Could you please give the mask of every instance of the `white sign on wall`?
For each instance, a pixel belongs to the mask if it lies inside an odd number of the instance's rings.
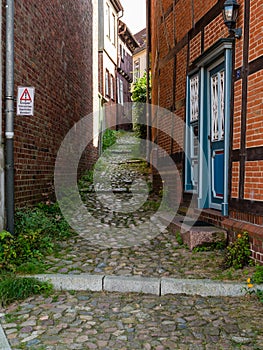
[[[17,115],[24,116],[33,116],[34,112],[34,92],[35,88],[33,87],[18,87],[17,104]]]

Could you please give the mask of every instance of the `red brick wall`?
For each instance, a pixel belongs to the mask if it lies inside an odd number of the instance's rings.
[[[262,201],[263,199],[263,160],[259,161],[247,161],[245,167],[245,189],[244,198],[246,199],[253,200],[251,201],[257,200]]]
[[[250,39],[249,56],[249,60],[251,61],[258,57],[263,55],[263,34],[262,30],[263,16],[263,5],[262,1],[258,0],[256,1],[251,1],[250,16]]]
[[[221,12],[218,16],[205,27],[205,43],[204,48],[205,50],[212,46],[215,42],[221,38],[229,37],[228,36],[228,30],[226,26],[224,24],[222,15]]]
[[[263,69],[255,73],[250,75],[248,79],[248,99],[247,122],[247,126],[246,145],[248,148],[258,146],[263,146],[263,140],[262,136],[263,132],[263,89],[262,85],[263,79]]]
[[[200,33],[194,37],[190,42],[190,63],[194,63],[193,62],[201,53],[201,33]]]
[[[30,117],[19,116],[15,117],[15,137],[14,141],[15,157],[15,199],[17,207],[43,200],[43,193],[52,194],[53,173],[56,154],[63,139],[72,126],[81,118],[92,112],[92,8],[91,1],[81,0],[74,1],[66,0],[61,1],[57,0],[35,1],[24,0],[15,2],[15,95],[17,91],[17,86],[35,86],[35,97],[34,116]],[[94,151],[91,146],[87,153],[87,157],[82,158],[81,168],[87,167],[95,155]],[[92,124],[87,132],[87,134],[92,132]]]

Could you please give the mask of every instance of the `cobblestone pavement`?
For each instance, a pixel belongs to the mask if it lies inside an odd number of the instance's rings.
[[[138,154],[138,140],[131,136],[121,137],[111,152],[102,157],[98,167],[95,186],[83,183],[81,191],[83,199],[89,211],[97,222],[87,221],[83,233],[65,242],[60,242],[59,247],[55,254],[47,257],[47,273],[75,274],[88,273],[115,275],[139,275],[153,277],[202,278],[233,280],[245,283],[246,275],[251,275],[253,268],[249,267],[245,271],[235,270],[224,270],[220,268],[222,264],[224,255],[221,250],[206,252],[191,252],[186,248],[179,244],[175,234],[170,232],[159,218],[153,216],[159,207],[156,196],[151,193],[145,203],[145,182],[150,181],[145,163],[135,159]],[[144,203],[135,210],[127,211],[132,205],[131,183],[142,178],[143,182],[136,182],[134,198],[140,203]],[[166,206],[159,212],[167,214]],[[129,237],[132,241],[125,246]],[[119,246],[119,243],[124,241],[124,246]],[[93,192],[95,187],[98,192]],[[114,188],[115,194],[111,193]]]
[[[101,349],[108,350],[143,349],[148,350],[181,349],[263,349],[263,306],[252,294],[242,298],[217,297],[207,297],[176,295],[159,296],[136,294],[77,292],[56,292],[49,298],[39,296],[28,299],[21,303],[14,303],[6,309],[0,309],[0,321],[13,350],[23,349],[42,350]],[[244,271],[221,270],[220,266],[223,260],[223,251],[201,252],[191,252],[177,241],[175,234],[166,229],[162,222],[152,218],[157,208],[155,197],[149,197],[145,205],[128,214],[117,211],[123,206],[123,197],[131,198],[130,189],[133,180],[142,177],[147,181],[148,174],[144,172],[143,163],[136,161],[120,164],[124,152],[129,153],[129,147],[134,150],[137,142],[129,137],[120,140],[113,154],[115,158],[103,160],[111,164],[111,185],[115,190],[115,211],[108,210],[111,205],[102,205],[100,199],[106,200],[103,196],[112,198],[107,183],[99,183],[99,196],[95,194],[93,186],[82,189],[82,195],[87,206],[97,220],[97,225],[92,224],[87,227],[87,235],[77,235],[66,242],[61,242],[54,255],[47,257],[47,269],[49,273],[79,274],[83,273],[126,276],[137,275],[152,277],[205,278],[242,281],[253,272],[252,266]],[[118,231],[123,233],[127,229],[136,236],[138,226],[145,239],[125,247],[118,245]],[[108,245],[95,243],[97,239],[103,243],[103,238],[110,237],[112,227],[119,229]],[[138,191],[142,196],[136,197],[140,202],[143,198],[144,192]],[[137,188],[146,186],[139,182]],[[152,231],[152,227],[157,227],[156,233]]]
[[[68,293],[60,292],[47,299],[41,296],[29,299],[20,304],[13,305],[6,310],[7,316],[1,318],[2,324],[13,350],[22,349],[43,349],[47,350],[94,349],[114,350],[121,349],[143,349],[148,350],[181,349],[214,349],[263,349],[263,328],[262,307],[257,300],[249,298],[220,298],[216,297],[204,298],[196,296],[191,297],[170,295],[161,297],[147,295],[131,294],[121,295],[117,293]]]

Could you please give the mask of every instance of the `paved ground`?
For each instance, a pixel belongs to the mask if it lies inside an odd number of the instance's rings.
[[[87,208],[92,215],[85,223],[85,227],[80,234],[66,242],[61,242],[58,250],[51,256],[47,257],[47,273],[78,274],[84,273],[131,276],[136,275],[151,277],[200,278],[231,280],[245,282],[246,278],[244,271],[226,270],[220,269],[224,256],[223,251],[197,252],[191,252],[185,247],[179,244],[175,235],[169,231],[160,219],[162,215],[169,215],[166,205],[159,207],[158,200],[154,194],[145,197],[145,187],[150,187],[150,178],[144,163],[133,159],[140,156],[138,140],[131,136],[119,140],[111,152],[102,157],[96,173],[95,192],[93,185],[82,183],[82,196]],[[76,219],[75,225],[81,228],[83,219],[81,217]],[[246,272],[249,276],[254,268],[246,268]],[[159,216],[154,214],[158,208]],[[136,179],[136,186],[131,187]],[[113,188],[116,193],[111,193]],[[170,212],[172,218],[174,213]]]
[[[263,349],[263,330],[262,307],[257,300],[248,298],[204,298],[196,296],[168,296],[158,297],[149,295],[104,293],[71,293],[59,292],[51,298],[38,297],[29,299],[18,305],[14,305],[7,310],[9,316],[2,320],[4,328],[13,350],[20,349],[45,349],[49,350],[88,349],[102,349],[106,350],[121,349],[154,349],[158,350],[171,349]]]
[[[240,297],[207,297],[179,295],[156,296],[156,295],[110,293],[104,292],[61,292],[55,292],[51,298],[35,297],[0,310],[0,320],[12,350],[21,349],[55,350],[84,349],[146,349],[263,349],[263,306],[254,296]],[[153,216],[156,210],[156,198],[150,197],[143,208],[133,208],[136,202],[128,202],[126,209],[131,205],[132,211],[120,212],[126,202],[132,198],[130,191],[132,181],[142,178],[144,182],[138,182],[134,191],[137,201],[143,201],[147,172],[142,175],[143,165],[139,162],[130,162],[128,168],[126,163],[119,165],[123,158],[123,154],[129,154],[129,150],[136,151],[136,141],[130,138],[120,140],[113,154],[102,159],[102,178],[107,176],[104,165],[110,164],[111,185],[115,190],[114,198],[109,191],[109,183],[100,180],[98,186],[100,191],[96,195],[89,186],[82,192],[86,205],[93,214],[96,220],[85,228],[85,233],[60,244],[60,248],[51,256],[47,257],[47,272],[81,276],[82,273],[101,275],[189,278],[202,278],[221,279],[223,283],[230,280],[239,281],[245,284],[246,277],[251,275],[253,268],[248,268],[244,271],[223,271],[220,267],[223,260],[223,251],[205,252],[191,252],[177,242],[176,237],[167,230],[161,221]],[[121,239],[125,233],[130,240]]]

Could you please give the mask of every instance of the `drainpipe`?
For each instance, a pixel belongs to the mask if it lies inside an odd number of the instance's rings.
[[[3,111],[2,104],[2,88],[0,90],[0,229],[1,231],[4,227],[5,210],[4,201],[4,194],[5,190],[4,185],[4,160],[2,138],[2,109]],[[2,72],[3,74],[2,67],[2,62],[3,64],[2,57],[2,31],[0,31],[0,86],[2,87]],[[2,28],[2,1],[0,0],[0,28]]]
[[[146,0],[146,31],[147,39],[146,62],[147,86],[146,101],[147,105],[146,110],[147,132],[147,138],[150,142],[152,138],[151,131],[152,131],[151,126],[151,109],[150,102],[151,104],[150,91],[150,63],[151,41],[151,0]],[[149,163],[150,159],[151,150],[149,145],[147,148],[147,154],[146,156]]]
[[[6,3],[6,94],[5,98],[6,108],[6,130],[5,134],[6,138],[6,207],[7,231],[14,235],[14,0],[7,0]]]

